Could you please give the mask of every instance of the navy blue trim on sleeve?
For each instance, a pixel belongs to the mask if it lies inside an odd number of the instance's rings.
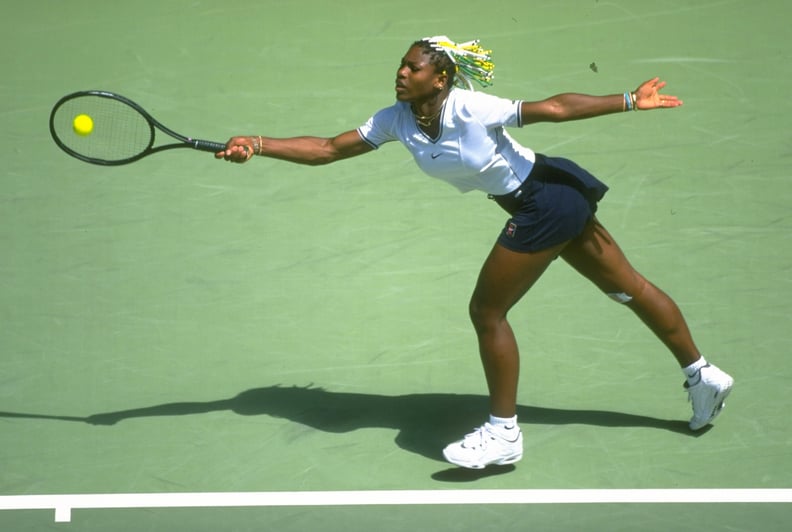
[[[371,141],[361,132],[360,128],[359,128],[356,130],[363,141],[365,142],[374,149],[378,149],[379,147],[380,146]]]

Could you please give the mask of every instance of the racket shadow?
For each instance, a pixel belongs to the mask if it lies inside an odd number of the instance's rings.
[[[428,393],[393,396],[361,393],[332,392],[319,387],[271,386],[247,390],[232,398],[205,402],[175,402],[111,412],[99,413],[85,417],[0,412],[0,418],[26,418],[81,422],[96,425],[113,425],[129,419],[151,417],[197,415],[213,412],[226,411],[245,416],[266,415],[290,420],[325,432],[342,433],[364,428],[391,428],[398,431],[395,441],[402,449],[442,462],[441,449],[478,423],[488,410],[488,397],[481,395],[445,393]],[[518,415],[522,424],[553,425],[568,425],[577,424],[607,427],[641,427],[670,431],[694,437],[700,436],[702,432],[691,432],[684,421],[662,419],[613,411],[565,409],[518,405]]]

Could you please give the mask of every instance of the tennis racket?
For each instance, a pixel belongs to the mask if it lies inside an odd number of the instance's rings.
[[[50,115],[49,125],[52,138],[60,148],[73,157],[92,164],[111,166],[122,165],[134,162],[154,153],[177,148],[189,148],[215,153],[225,149],[225,144],[186,137],[166,127],[155,119],[138,104],[120,95],[108,91],[91,90],[76,92],[65,96],[56,103]],[[154,146],[156,129],[179,141],[175,143]]]

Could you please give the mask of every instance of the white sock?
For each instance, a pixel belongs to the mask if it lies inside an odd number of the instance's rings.
[[[697,376],[701,368],[707,365],[707,362],[702,355],[701,358],[687,367],[683,368],[683,372],[684,372],[689,382],[694,380],[697,381],[699,380]]]
[[[519,430],[517,423],[517,415],[509,418],[502,418],[490,415],[489,420],[490,425],[500,430],[508,432],[514,430]]]

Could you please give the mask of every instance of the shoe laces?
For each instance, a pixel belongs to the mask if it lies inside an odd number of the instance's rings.
[[[688,402],[693,402],[693,394],[696,392],[692,389],[703,382],[703,376],[700,368],[694,375],[687,379],[684,383],[684,388],[688,395]],[[691,380],[695,380],[695,382],[691,383]],[[709,363],[708,365],[703,367],[708,367]]]
[[[487,442],[495,439],[495,435],[491,430],[492,426],[488,423],[485,424],[477,428],[472,432],[466,435],[463,440],[462,446],[466,448],[484,448],[487,446]]]
[[[692,389],[691,390],[692,386],[688,383],[686,381],[685,386],[685,392],[686,390],[688,396],[687,401],[689,403],[694,403],[694,407],[695,406],[694,399],[694,395],[696,395],[697,391]]]

